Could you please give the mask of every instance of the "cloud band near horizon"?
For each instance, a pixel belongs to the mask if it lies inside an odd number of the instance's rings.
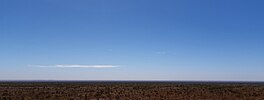
[[[27,66],[34,67],[44,67],[59,68],[113,68],[118,67],[120,66],[112,65],[84,65],[72,64],[74,65],[69,64],[67,65],[29,65]]]

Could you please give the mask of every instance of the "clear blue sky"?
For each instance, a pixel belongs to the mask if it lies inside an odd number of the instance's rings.
[[[215,80],[238,81],[264,81],[264,5],[264,1],[260,0],[0,0],[0,80]]]

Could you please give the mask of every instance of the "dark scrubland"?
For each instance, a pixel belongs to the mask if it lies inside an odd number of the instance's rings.
[[[264,83],[245,83],[233,82],[235,83],[227,82],[0,82],[0,100],[264,100]]]

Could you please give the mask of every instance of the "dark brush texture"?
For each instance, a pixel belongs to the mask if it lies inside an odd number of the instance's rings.
[[[264,100],[264,83],[211,83],[203,82],[205,83],[193,82],[182,83],[180,82],[0,82],[0,100],[50,100],[48,99],[55,100],[187,100],[249,100]]]

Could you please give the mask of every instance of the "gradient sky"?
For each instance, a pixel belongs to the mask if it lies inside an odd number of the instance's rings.
[[[237,81],[264,81],[264,9],[264,0],[0,0],[0,80],[214,80]]]

